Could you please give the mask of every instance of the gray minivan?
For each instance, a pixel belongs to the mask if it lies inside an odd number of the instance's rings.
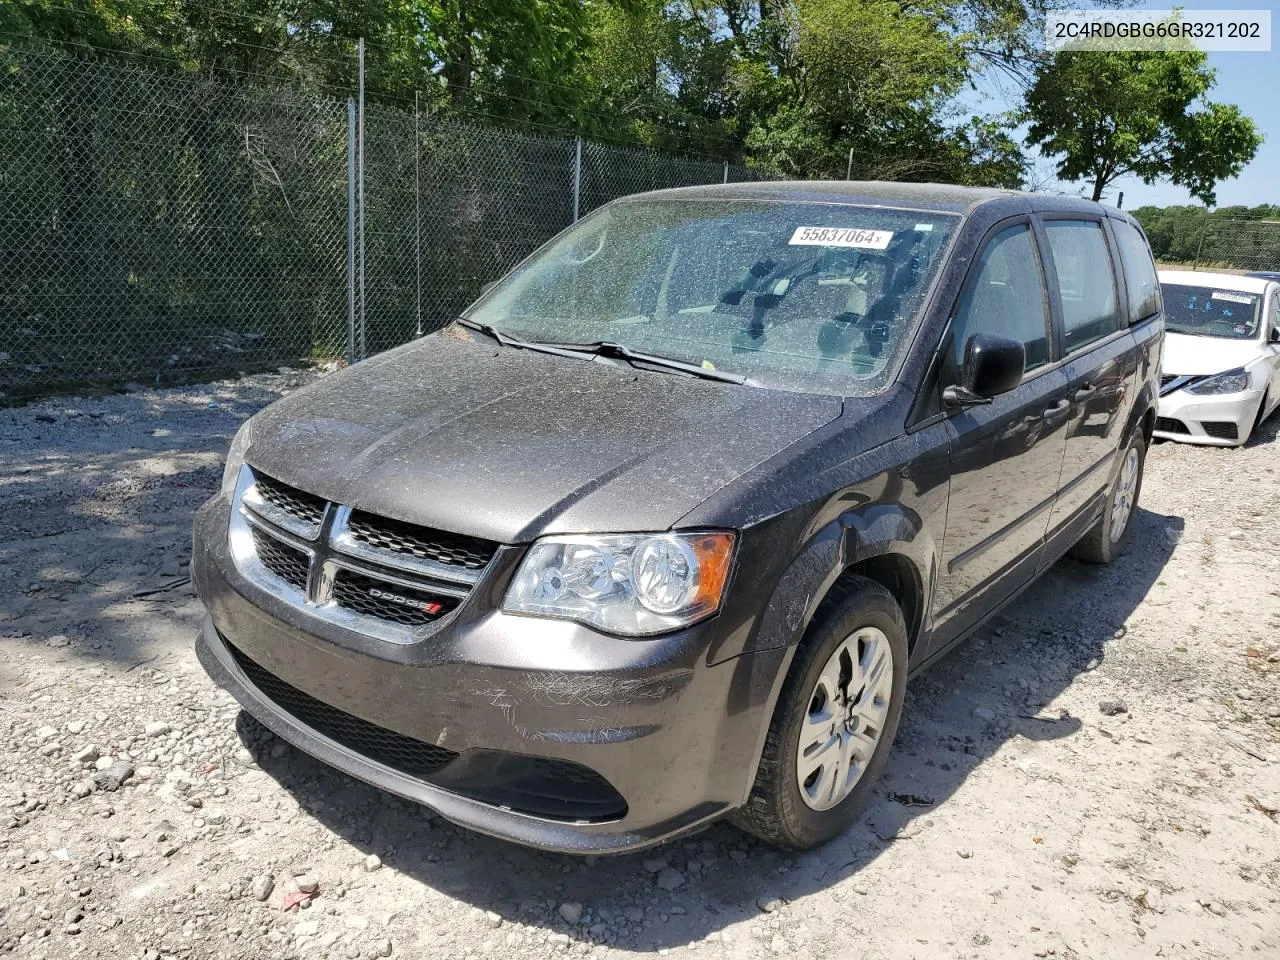
[[[599,209],[539,249],[444,330],[326,377],[250,418],[232,444],[221,492],[200,509],[195,528],[194,578],[209,615],[198,642],[202,664],[254,716],[302,751],[474,829],[547,849],[603,853],[648,846],[725,817],[776,844],[807,848],[844,831],[868,800],[895,737],[908,676],[944,655],[1069,550],[1098,563],[1118,557],[1140,489],[1144,456],[1154,423],[1163,328],[1160,288],[1145,237],[1130,216],[1085,200],[936,185],[810,182],[739,184],[632,195]]]

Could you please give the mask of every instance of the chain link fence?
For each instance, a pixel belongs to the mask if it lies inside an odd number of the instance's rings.
[[[369,104],[364,112],[363,191],[357,191],[358,123],[347,99],[288,86],[252,84],[14,44],[0,48],[0,400],[71,389],[193,380],[321,358],[370,355],[447,324],[490,282],[580,215],[619,196],[652,188],[760,178],[743,166],[522,133],[425,116],[411,105]]]
[[[1209,216],[1206,217],[1202,226],[1195,263],[1196,269],[1226,269],[1248,271],[1280,271],[1280,220],[1252,220]]]

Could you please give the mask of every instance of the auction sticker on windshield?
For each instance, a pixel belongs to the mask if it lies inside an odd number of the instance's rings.
[[[887,248],[893,236],[892,231],[851,228],[842,228],[807,226],[801,226],[796,229],[789,241],[789,245],[813,245],[883,250]]]
[[[1211,295],[1212,299],[1252,305],[1255,301],[1254,297],[1247,295],[1214,290]]]

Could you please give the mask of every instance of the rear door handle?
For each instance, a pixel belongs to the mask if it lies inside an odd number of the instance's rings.
[[[1056,423],[1066,418],[1070,411],[1071,403],[1065,398],[1060,400],[1043,412],[1042,417],[1046,423]]]
[[[1085,384],[1073,394],[1071,398],[1072,402],[1082,402],[1093,396],[1097,392],[1097,388],[1089,384]]]

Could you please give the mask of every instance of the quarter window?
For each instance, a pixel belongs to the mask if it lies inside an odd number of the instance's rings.
[[[1130,320],[1135,323],[1146,319],[1159,311],[1161,307],[1160,287],[1156,270],[1148,245],[1138,230],[1128,223],[1113,220],[1112,224],[1126,278],[1127,294]]]
[[[1114,277],[1102,225],[1096,221],[1048,220],[1045,225],[1050,251],[1057,275],[1062,303],[1065,353],[1069,354],[1117,330],[1117,315]]]
[[[1002,230],[985,247],[952,319],[954,370],[959,371],[962,365],[965,346],[970,337],[980,332],[1004,335],[1023,342],[1026,352],[1026,371],[1049,363],[1048,312],[1044,294],[1042,275],[1029,224],[1020,224]]]

